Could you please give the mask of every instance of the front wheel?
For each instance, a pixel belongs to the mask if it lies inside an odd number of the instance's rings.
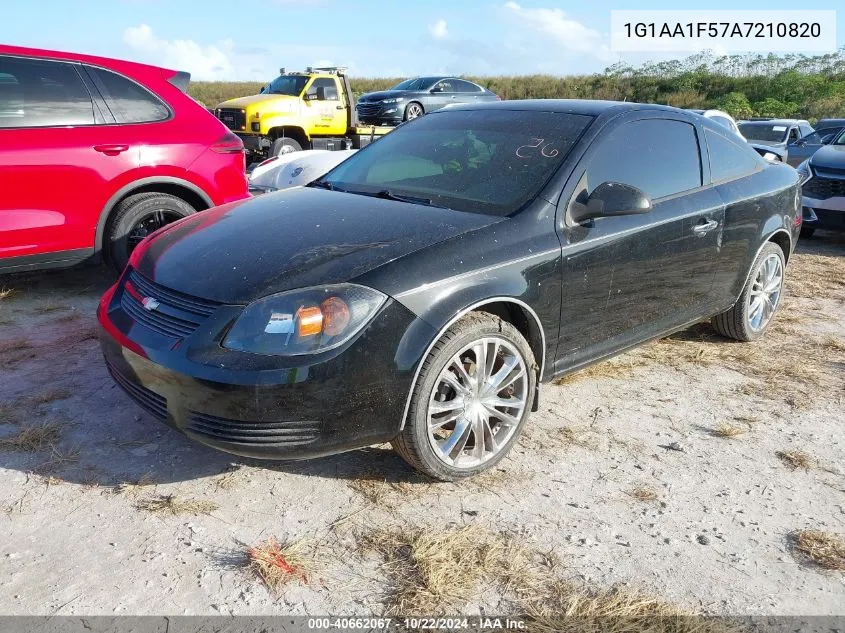
[[[180,198],[167,194],[151,192],[132,195],[120,202],[110,223],[107,238],[107,256],[112,267],[119,273],[124,269],[134,248],[148,235],[166,225],[196,212],[195,208]]]
[[[785,261],[784,251],[776,244],[769,242],[764,246],[752,265],[748,279],[737,303],[730,309],[714,317],[711,321],[713,327],[721,335],[741,341],[752,341],[761,337],[769,326],[779,305],[784,283]]]
[[[419,117],[423,115],[424,111],[422,105],[416,102],[411,102],[406,108],[404,118],[405,121],[411,120]]]
[[[302,151],[302,145],[294,139],[286,137],[276,138],[271,149],[271,156],[277,156],[294,152]]]
[[[447,330],[424,361],[412,398],[405,427],[393,441],[393,447],[411,466],[434,478],[448,481],[464,478],[491,468],[505,456],[518,438],[530,410],[537,380],[534,356],[526,340],[513,325],[487,313],[475,312],[464,317]]]

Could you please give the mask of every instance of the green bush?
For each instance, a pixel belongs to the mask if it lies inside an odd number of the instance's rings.
[[[668,104],[688,108],[720,108],[739,118],[751,116],[797,116],[812,119],[845,114],[845,47],[835,53],[813,56],[793,54],[779,56],[755,54],[717,57],[706,53],[697,54],[684,59],[645,64],[635,67],[620,63],[593,75],[563,76],[541,75],[466,77],[496,92],[502,99],[557,98],[607,99]],[[196,82],[191,83],[188,93],[211,108],[229,98],[255,94],[263,87],[260,82]],[[354,95],[389,88],[405,78],[350,78]]]

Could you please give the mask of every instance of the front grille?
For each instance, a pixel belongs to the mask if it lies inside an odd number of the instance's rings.
[[[196,412],[191,412],[186,430],[215,440],[234,443],[267,446],[281,445],[288,446],[307,444],[317,439],[320,431],[320,423],[316,421],[272,422],[247,422]]]
[[[845,196],[845,179],[837,179],[821,177],[817,175],[804,184],[803,189],[803,194],[816,199],[827,199],[833,197]]]
[[[167,402],[165,397],[161,396],[146,388],[133,382],[117,370],[112,363],[106,360],[107,369],[117,384],[140,406],[157,418],[163,420],[167,420]]]
[[[356,107],[357,112],[359,117],[366,118],[375,117],[381,113],[381,108],[380,104],[359,103]]]
[[[246,114],[239,109],[228,108],[225,108],[217,110],[217,117],[230,129],[238,131],[242,131],[246,129]]]
[[[121,296],[121,308],[133,319],[147,328],[161,335],[173,338],[183,338],[193,333],[218,307],[218,303],[186,295],[162,286],[148,279],[135,270],[131,270],[129,274]],[[146,309],[143,302],[150,298],[157,303],[153,309]]]

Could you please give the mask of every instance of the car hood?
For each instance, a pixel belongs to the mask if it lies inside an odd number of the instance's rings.
[[[303,287],[349,281],[379,266],[425,247],[496,222],[501,218],[306,187],[299,187],[215,208],[186,218],[167,227],[138,247],[143,251],[132,260],[139,272],[165,287],[190,295],[224,303],[243,304],[270,294]]]
[[[252,105],[267,102],[272,102],[277,103],[287,101],[295,103],[299,103],[299,99],[293,96],[273,94],[256,94],[243,97],[231,99],[218,104],[216,108],[246,108]]]
[[[845,169],[845,145],[828,145],[820,148],[812,155],[811,164],[814,167],[829,168],[840,170]]]
[[[386,91],[380,91],[364,94],[359,98],[359,102],[378,101],[389,98],[406,97],[410,95],[416,95],[421,93],[421,91],[401,90],[388,90]]]

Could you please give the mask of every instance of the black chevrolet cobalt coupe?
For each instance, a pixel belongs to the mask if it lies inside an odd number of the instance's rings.
[[[448,480],[472,475],[497,463],[512,447],[539,400],[539,384],[708,318],[720,334],[747,342],[761,336],[771,322],[781,297],[786,266],[800,230],[800,195],[797,172],[784,164],[770,164],[729,131],[699,116],[669,107],[589,101],[511,101],[446,109],[404,125],[365,148],[310,185],[212,209],[163,228],[138,246],[120,280],[103,296],[98,311],[104,355],[113,378],[138,404],[194,440],[239,455],[278,459],[315,457],[389,441],[410,464],[431,476]]]

